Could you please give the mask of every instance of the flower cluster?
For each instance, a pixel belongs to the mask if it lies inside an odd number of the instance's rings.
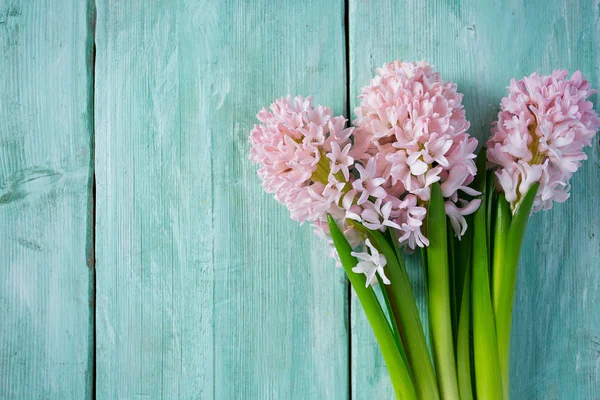
[[[469,125],[455,84],[444,82],[429,64],[392,62],[378,70],[378,75],[362,92],[360,105],[356,110],[355,128],[345,128],[345,117],[333,115],[330,108],[318,105],[313,107],[311,97],[280,98],[257,115],[262,124],[256,124],[250,135],[251,146],[250,159],[261,166],[258,172],[265,189],[289,209],[292,219],[301,222],[312,221],[318,235],[328,238],[327,215],[331,214],[341,225],[353,248],[366,243],[367,251],[354,254],[362,261],[355,269],[367,275],[367,284],[376,283],[375,274],[379,274],[385,283],[389,282],[383,272],[385,258],[354,229],[354,220],[370,230],[391,230],[401,243],[411,248],[428,246],[428,241],[422,231],[432,184],[439,181],[446,203],[446,211],[459,238],[467,229],[464,216],[475,211],[479,205],[479,200],[467,201],[459,198],[459,190],[471,196],[479,193],[468,187],[476,173],[474,150],[478,142],[466,133]]]
[[[534,211],[551,208],[553,201],[564,202],[569,196],[570,185],[569,181],[572,175],[587,157],[583,152],[583,147],[591,145],[591,140],[600,125],[600,120],[594,111],[592,103],[586,100],[594,91],[579,70],[568,79],[566,70],[558,70],[547,76],[541,76],[535,73],[518,81],[512,80],[508,89],[508,96],[502,99],[498,120],[492,128],[492,135],[487,144],[488,150],[487,155],[490,167],[498,168],[496,172],[497,182],[514,211],[523,197],[534,183],[539,182],[539,186],[534,203]]]
[[[587,98],[594,92],[579,71],[567,79],[568,71],[555,71],[549,76],[532,75],[510,83],[509,95],[502,100],[499,118],[480,160],[494,170],[496,179],[473,180],[476,174],[475,151],[479,143],[467,133],[470,126],[456,84],[445,81],[426,61],[417,63],[394,61],[377,70],[377,75],[362,90],[352,127],[347,127],[344,116],[334,116],[330,108],[312,104],[311,97],[280,98],[257,115],[259,122],[250,133],[250,159],[260,165],[258,173],[265,189],[288,208],[294,221],[313,223],[317,235],[329,242],[331,254],[347,275],[376,335],[398,398],[457,398],[461,397],[500,398],[508,396],[511,315],[519,253],[531,207],[535,210],[550,208],[554,201],[565,201],[569,195],[569,181],[586,157],[582,149],[590,145],[600,122]],[[430,347],[427,342],[398,242],[407,249],[421,248],[428,296]],[[452,286],[452,265],[465,249],[471,251],[473,279],[455,292],[447,289]],[[462,356],[479,353],[473,385],[459,385],[461,371],[456,372]],[[459,329],[455,337],[448,314],[456,297],[463,298],[458,315],[460,327],[474,320],[473,329]],[[510,224],[492,223],[495,215],[503,215],[507,202],[493,196],[502,190],[513,211],[520,210]],[[477,210],[472,235],[466,235],[468,215]],[[449,237],[445,221],[449,221],[457,238],[464,240],[459,246]],[[384,302],[369,287],[380,282],[387,286],[381,292]],[[447,344],[450,338],[466,345],[458,351]],[[408,358],[403,356],[397,333],[411,333],[401,337]],[[475,344],[485,344],[476,348],[469,344],[471,334]]]
[[[290,96],[276,100],[270,107],[270,111],[264,108],[256,116],[263,124],[257,124],[251,132],[250,139],[251,144],[250,159],[261,166],[257,173],[262,180],[265,191],[273,193],[276,200],[285,205],[289,209],[292,219],[301,222],[314,221],[333,211],[331,208],[337,205],[349,178],[349,169],[353,163],[353,158],[348,154],[351,146],[350,137],[354,129],[344,127],[346,121],[344,117],[334,116],[330,108],[318,105],[313,107],[311,97],[305,98],[298,96],[293,99]]]
[[[367,203],[361,219],[368,219],[375,209],[379,208],[375,201],[368,202],[367,197],[383,201],[382,210],[390,204],[399,221],[400,239],[411,247],[428,245],[428,241],[420,230],[427,212],[425,206],[429,200],[431,184],[439,181],[444,197],[448,199],[446,209],[456,233],[459,237],[467,230],[464,215],[474,212],[479,206],[479,199],[469,202],[459,199],[459,191],[472,195],[480,194],[467,186],[473,181],[476,171],[474,152],[478,141],[467,134],[469,126],[462,103],[462,94],[458,93],[455,83],[443,81],[438,73],[426,62],[413,63],[394,61],[378,69],[378,75],[362,91],[360,104],[355,110],[355,148],[352,154],[355,159],[367,168],[359,169],[360,177],[352,186],[360,192],[359,204]],[[379,212],[381,218],[385,221],[385,216]]]

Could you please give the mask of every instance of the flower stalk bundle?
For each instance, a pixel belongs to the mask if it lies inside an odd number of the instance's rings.
[[[594,92],[579,71],[568,78],[566,71],[555,71],[549,76],[532,75],[510,85],[486,148],[476,153],[478,141],[467,133],[469,126],[456,84],[444,81],[428,63],[391,62],[383,66],[360,95],[353,127],[346,127],[346,117],[334,115],[330,108],[312,103],[312,97],[280,98],[257,115],[259,121],[250,134],[250,159],[260,165],[258,172],[264,188],[289,209],[292,220],[312,223],[316,234],[329,241],[332,255],[345,272],[367,316],[387,366],[397,399],[508,399],[511,319],[520,250],[530,213],[550,208],[554,201],[563,202],[569,197],[570,179],[586,157],[583,148],[590,145],[600,122],[587,98]],[[429,348],[403,257],[404,251],[420,251],[425,280],[431,344]],[[381,286],[382,303],[374,291]]]

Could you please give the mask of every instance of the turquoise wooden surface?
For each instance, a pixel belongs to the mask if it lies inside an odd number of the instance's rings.
[[[309,229],[290,222],[287,211],[261,190],[255,167],[247,160],[248,136],[258,110],[279,95],[294,92],[318,94],[318,99],[343,113],[345,102],[345,64],[342,2],[322,8],[319,2],[285,2],[275,11],[270,1],[248,3],[213,1],[198,3],[189,1],[140,2],[98,2],[96,83],[97,281],[97,398],[339,399],[348,397],[346,311],[347,287],[342,275],[325,256],[325,246]]]
[[[325,256],[326,247],[307,226],[299,227],[288,219],[287,211],[262,190],[247,156],[247,137],[258,108],[287,93],[308,95],[346,115],[358,103],[355,97],[382,63],[396,59],[430,61],[463,92],[472,134],[485,139],[509,80],[537,70],[546,74],[554,68],[581,69],[595,87],[600,87],[600,7],[588,1],[568,2],[416,1],[257,1],[76,1],[20,2],[0,1],[0,398],[22,399],[139,398],[220,399],[355,399],[390,398],[391,388],[384,365],[358,302],[350,296],[344,276]],[[600,150],[597,138],[581,171],[575,177],[570,201],[532,219],[523,253],[514,315],[512,391],[513,399],[595,399],[600,388],[600,217],[596,211],[600,194]],[[422,285],[414,257],[408,258],[425,319]]]
[[[92,383],[93,326],[92,283],[93,254],[91,250],[91,191],[93,171],[91,156],[92,123],[90,66],[92,43],[89,27],[90,8],[82,1],[27,2],[0,1],[0,399],[79,399],[91,397]]]

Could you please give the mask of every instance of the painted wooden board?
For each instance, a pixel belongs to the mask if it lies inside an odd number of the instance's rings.
[[[345,113],[346,63],[343,2],[273,2],[97,1],[98,23],[94,29],[94,2],[0,2],[0,260],[0,399],[91,398],[93,387],[93,256],[92,179],[95,167],[97,190],[96,398],[345,399],[391,398],[388,374],[358,302],[353,298],[349,321],[346,278],[325,256],[325,244],[288,218],[286,210],[263,192],[247,155],[247,136],[259,108],[283,93],[312,94],[339,113]],[[348,0],[351,108],[356,105],[355,96],[384,61],[428,59],[463,91],[472,135],[485,139],[509,80],[536,70],[547,74],[554,68],[580,69],[599,88],[600,8],[590,2],[512,1],[397,2]],[[532,219],[522,258],[514,320],[512,394],[515,399],[594,399],[600,391],[600,219],[596,211],[600,194],[600,148],[597,139],[586,163],[574,179],[572,199]],[[409,258],[410,273],[417,282],[421,279],[415,257]],[[94,78],[93,42],[98,46]],[[422,285],[418,282],[420,306],[424,306]],[[348,346],[348,323],[352,325],[351,350]]]
[[[248,161],[248,135],[260,107],[287,93],[317,94],[316,100],[332,106],[339,114],[345,110],[345,58],[342,2],[285,2],[189,1],[151,1],[98,1],[96,85],[97,280],[97,398],[266,399],[343,399],[348,397],[347,286],[342,272],[327,259],[325,246],[306,226],[300,227],[288,217],[287,211],[261,189],[255,166]]]
[[[92,117],[91,104],[91,7],[86,2],[57,0],[44,2],[0,1],[0,399],[82,399],[91,397],[92,373],[92,275],[93,259],[88,263],[91,252]]]
[[[375,72],[375,68],[395,59],[412,60],[427,60],[435,65],[445,79],[455,81],[465,96],[464,102],[471,125],[470,133],[480,138],[487,138],[491,122],[496,118],[499,102],[511,77],[519,78],[534,71],[548,74],[555,68],[581,69],[596,88],[600,87],[599,6],[588,1],[451,1],[422,2],[418,1],[370,1],[350,0],[350,107],[357,105],[355,97]],[[589,158],[573,180],[572,199],[548,212],[535,215],[530,223],[522,256],[514,315],[511,394],[513,399],[597,399],[600,387],[600,216],[597,211],[600,197],[600,148],[597,140],[588,152]],[[352,313],[352,385],[355,399],[389,398],[391,388],[379,353],[363,316]],[[357,310],[357,301],[352,301],[352,310]]]

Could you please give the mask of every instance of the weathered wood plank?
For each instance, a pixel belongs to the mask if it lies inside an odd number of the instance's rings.
[[[300,228],[288,218],[287,211],[261,190],[255,167],[247,160],[247,137],[260,107],[286,93],[317,94],[316,100],[332,106],[338,113],[344,112],[345,80],[342,1],[330,3],[286,1],[275,6],[270,2],[215,1],[102,2],[98,3],[96,106],[97,230],[97,392],[98,398],[337,399],[347,398],[346,282],[325,256],[325,247],[307,226]]]
[[[350,0],[351,107],[357,105],[355,97],[380,65],[393,59],[414,60],[426,59],[435,65],[445,79],[454,80],[465,95],[466,114],[472,124],[471,133],[480,138],[487,138],[491,122],[495,119],[500,98],[505,95],[505,88],[512,77],[519,78],[534,71],[547,73],[556,68],[581,69],[595,87],[600,87],[599,6],[587,1],[560,2],[556,1],[452,1],[448,2],[388,1],[370,2]],[[589,153],[589,159],[573,180],[572,199],[548,212],[535,215],[531,221],[523,252],[514,317],[511,392],[515,399],[574,399],[595,398],[600,390],[600,320],[596,317],[600,311],[600,267],[600,217],[597,212],[600,195],[600,154],[597,139]],[[362,315],[352,312],[353,392],[355,398],[388,398],[391,390],[381,357]],[[353,312],[360,306],[353,301]]]
[[[91,248],[91,156],[92,118],[91,107],[92,81],[91,56],[92,46],[90,18],[93,11],[89,2],[73,1],[30,2],[26,1],[0,1],[0,322],[0,399],[82,399],[91,397],[92,373],[92,314],[91,270],[88,264]]]

